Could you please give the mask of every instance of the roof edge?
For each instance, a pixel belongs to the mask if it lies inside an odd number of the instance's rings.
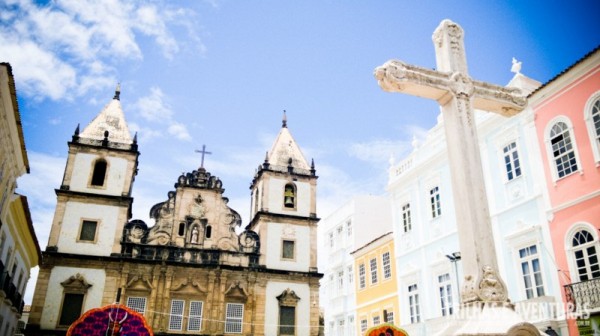
[[[23,158],[27,173],[30,173],[30,169],[29,162],[26,149],[24,135],[22,127],[17,97],[15,84],[14,77],[10,63],[4,62],[0,62],[0,65],[6,66],[8,75],[9,87],[10,94],[12,99],[14,108],[13,108],[19,136],[21,144],[21,150]]]

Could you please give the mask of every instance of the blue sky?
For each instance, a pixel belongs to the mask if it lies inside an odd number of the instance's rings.
[[[121,101],[131,130],[139,132],[140,168],[134,187],[134,217],[147,220],[151,205],[163,201],[179,174],[198,168],[201,157],[193,152],[204,144],[213,154],[206,158],[205,167],[223,180],[229,202],[248,222],[249,188],[255,168],[261,163],[281,125],[282,110],[287,110],[289,127],[308,160],[314,158],[319,179],[318,214],[322,218],[356,194],[384,194],[390,155],[400,159],[408,153],[413,136],[420,138],[435,122],[439,111],[436,103],[413,97],[382,92],[373,76],[374,68],[394,58],[425,67],[436,67],[431,35],[442,19],[450,19],[463,26],[469,71],[473,78],[503,85],[513,77],[510,71],[512,56],[523,62],[522,73],[541,82],[547,81],[600,44],[599,1],[299,1],[146,1],[86,0],[52,1],[0,0],[0,61],[12,63],[32,174],[20,178],[18,191],[28,197],[40,244],[45,247],[55,205],[54,189],[60,185],[67,152],[67,143],[78,123],[84,128],[112,97],[117,81],[122,85]],[[25,300],[30,303],[34,285],[31,281]]]

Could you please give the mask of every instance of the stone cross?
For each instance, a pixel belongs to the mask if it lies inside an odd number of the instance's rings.
[[[204,159],[206,154],[212,154],[212,152],[210,152],[206,151],[206,147],[204,144],[202,147],[202,150],[195,150],[196,153],[201,153],[201,164],[200,168],[205,168],[203,167],[204,163]]]
[[[389,61],[375,70],[375,75],[382,89],[389,92],[399,92],[435,100],[441,105],[447,144],[460,248],[462,256],[465,279],[461,294],[463,304],[474,302],[508,302],[507,290],[499,275],[492,229],[486,194],[473,110],[478,109],[498,113],[504,116],[512,116],[524,110],[526,102],[519,89],[503,87],[471,79],[468,74],[463,39],[464,32],[459,25],[449,20],[443,20],[432,36],[435,47],[437,70],[433,70],[411,65],[395,60]]]

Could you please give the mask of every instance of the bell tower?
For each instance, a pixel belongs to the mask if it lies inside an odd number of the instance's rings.
[[[250,187],[251,191],[251,221],[248,228],[259,234],[261,243],[259,264],[264,265],[268,268],[304,272],[315,272],[317,265],[317,224],[319,220],[316,214],[316,195],[317,179],[314,161],[309,165],[296,142],[292,136],[287,125],[287,119],[284,111],[282,127],[270,151],[267,153],[263,164],[259,166]]]
[[[132,187],[137,170],[138,160],[137,135],[132,139],[120,104],[120,87],[117,87],[113,98],[87,127],[81,133],[78,125],[68,145],[69,150],[64,174],[60,188],[56,189],[57,203],[48,243],[47,251],[52,252],[100,256],[107,256],[121,252],[120,242],[124,226],[131,217],[131,211],[133,200],[131,196]]]

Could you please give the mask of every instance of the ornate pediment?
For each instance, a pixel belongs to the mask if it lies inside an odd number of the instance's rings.
[[[276,297],[279,302],[280,305],[283,306],[295,307],[300,299],[301,298],[297,296],[294,291],[289,288],[285,289],[280,295]]]
[[[153,287],[149,279],[149,275],[145,274],[139,274],[137,275],[132,275],[126,286],[128,290],[135,290],[148,291],[152,290]]]
[[[92,285],[87,282],[83,276],[79,272],[61,283],[61,285],[65,288],[65,292],[85,294]]]
[[[237,299],[242,301],[246,301],[248,296],[248,295],[245,289],[241,286],[239,281],[235,281],[225,292],[225,296],[229,298]]]
[[[188,278],[183,280],[179,283],[171,288],[171,292],[179,294],[194,294],[205,293],[208,291],[196,281],[192,279],[189,275]]]

